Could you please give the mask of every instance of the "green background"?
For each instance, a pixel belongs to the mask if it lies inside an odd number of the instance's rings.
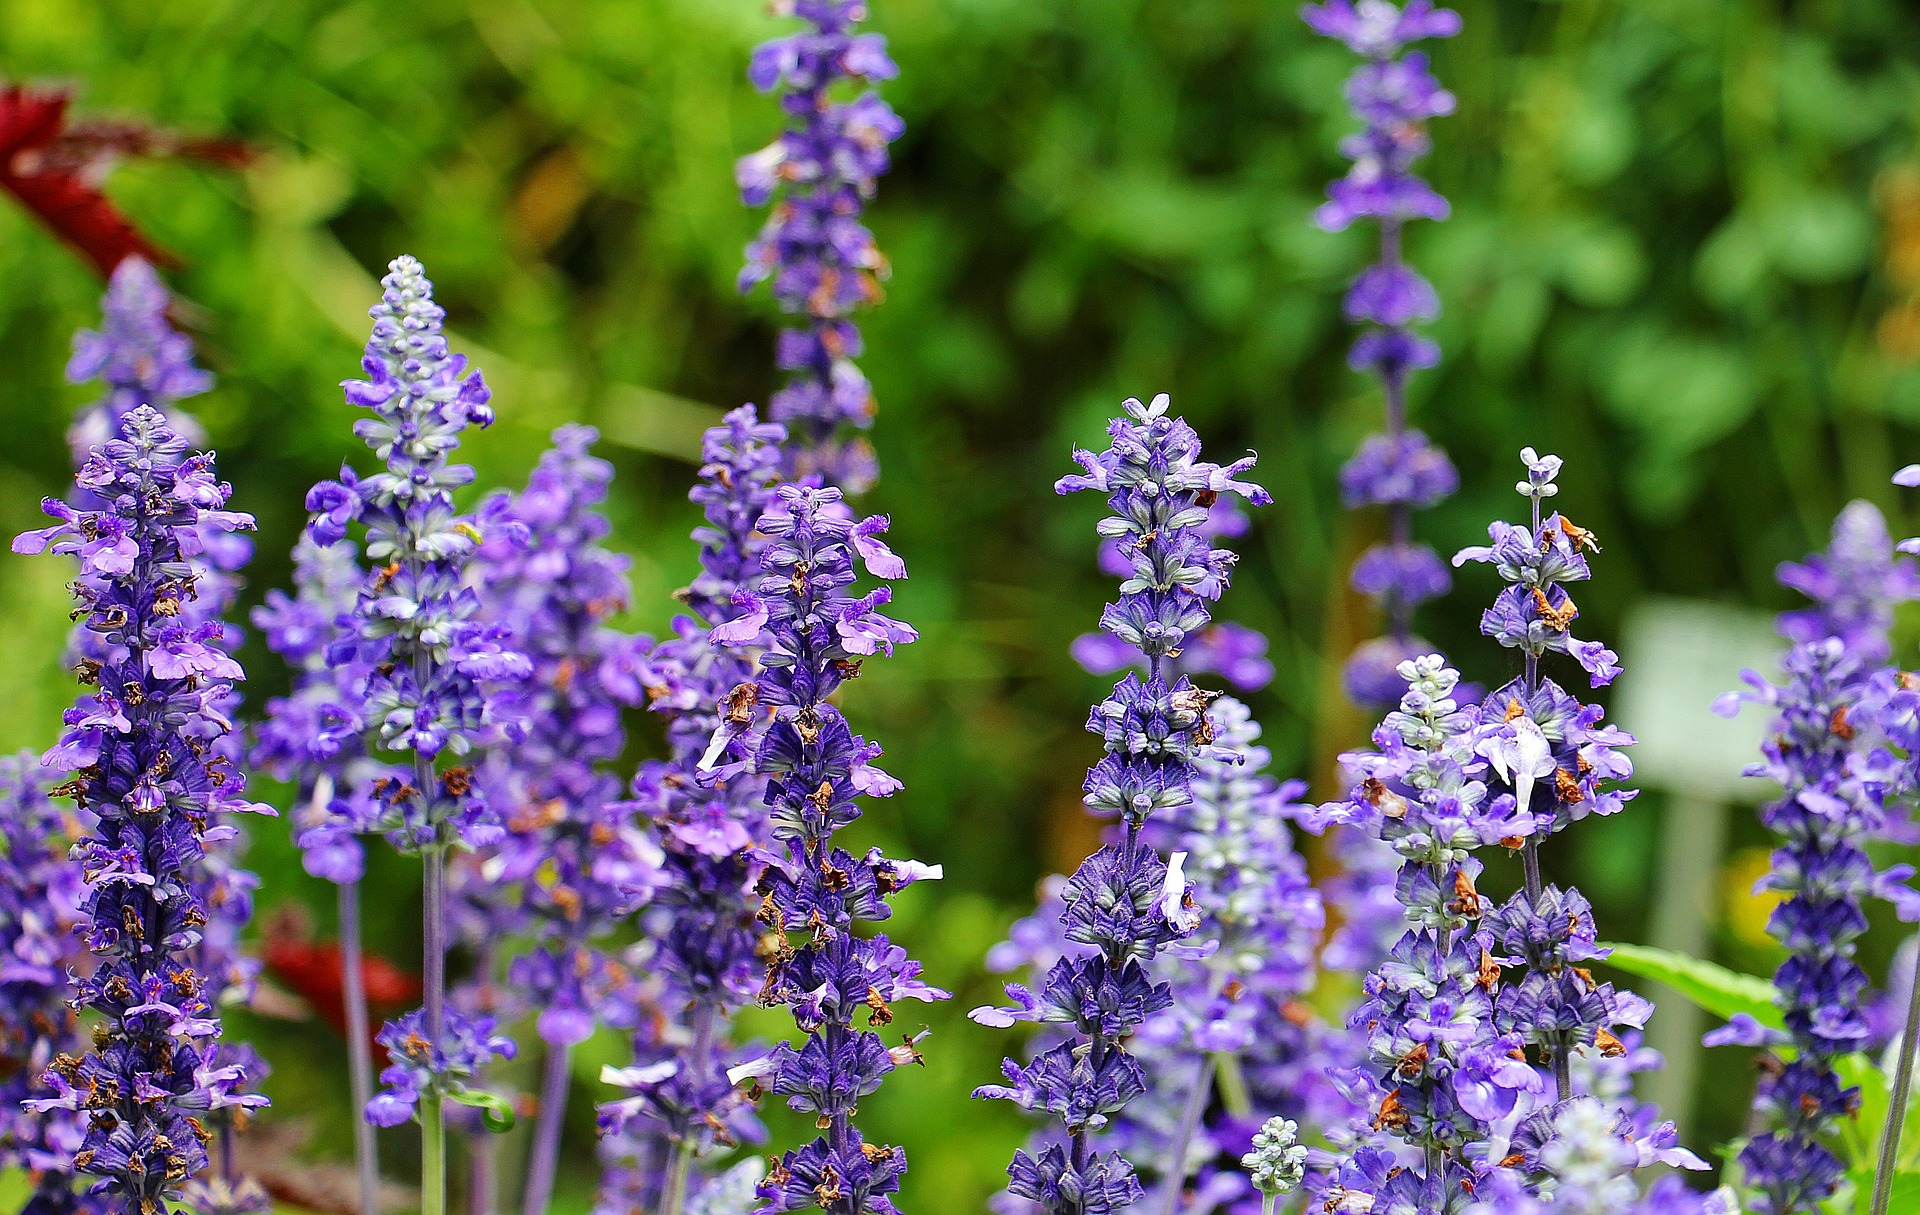
[[[1089,841],[1077,790],[1096,743],[1079,728],[1100,687],[1065,655],[1110,592],[1091,566],[1093,502],[1056,500],[1050,485],[1126,396],[1166,391],[1221,456],[1252,446],[1277,503],[1260,515],[1224,614],[1268,632],[1279,677],[1254,702],[1281,770],[1327,782],[1329,754],[1365,734],[1334,688],[1340,656],[1370,628],[1343,589],[1345,569],[1378,525],[1338,509],[1336,470],[1378,417],[1378,399],[1344,367],[1338,292],[1368,256],[1366,233],[1320,234],[1307,219],[1337,161],[1347,52],[1309,37],[1290,4],[1239,0],[873,0],[903,75],[885,91],[908,124],[871,219],[894,268],[886,302],[865,320],[884,479],[869,497],[913,571],[895,603],[924,641],[868,668],[846,705],[908,786],[856,830],[947,869],[947,882],[906,896],[894,929],[956,998],[935,1013],[928,1069],[899,1075],[862,1112],[875,1137],[909,1146],[905,1211],[979,1211],[1021,1129],[1005,1112],[967,1101],[1009,1042],[959,1015],[995,993],[978,960],[1048,871],[1073,863]],[[171,276],[219,389],[194,404],[261,536],[250,597],[283,580],[305,486],[361,452],[336,383],[354,372],[377,272],[398,251],[424,259],[460,338],[494,382],[501,423],[470,442],[484,484],[517,483],[556,423],[594,422],[619,470],[615,533],[635,558],[634,628],[660,628],[692,567],[689,453],[718,410],[771,392],[774,309],[732,289],[741,249],[761,219],[736,203],[731,162],[772,138],[778,111],[742,80],[748,49],[787,27],[750,0],[147,0],[0,0],[0,73],[76,85],[82,109],[247,139],[261,155],[241,174],[169,161],[122,166],[110,193],[181,265]],[[1614,640],[1631,605],[1653,594],[1778,609],[1774,565],[1809,549],[1848,497],[1869,497],[1914,530],[1887,477],[1920,451],[1920,18],[1901,0],[1467,0],[1465,34],[1434,51],[1460,112],[1437,123],[1429,176],[1456,204],[1452,220],[1413,232],[1408,250],[1442,293],[1445,364],[1416,383],[1415,420],[1455,455],[1464,492],[1420,523],[1443,552],[1474,540],[1511,497],[1523,442],[1567,458],[1561,506],[1607,541],[1583,605],[1586,635]],[[96,320],[99,282],[17,208],[0,204],[0,526],[17,531],[63,480],[65,421],[87,394],[60,380],[71,331]],[[0,558],[8,694],[0,699],[0,744],[45,746],[73,689],[59,668],[65,602],[54,563]],[[1550,861],[1596,900],[1606,936],[1639,934],[1662,799],[1650,794],[1617,820],[1586,825]],[[337,1039],[314,1023],[261,1020],[254,1030],[275,1058],[274,1123],[308,1125],[318,1158],[344,1150]],[[1507,660],[1472,632],[1490,580],[1470,575],[1422,624],[1475,678],[1503,679]],[[327,931],[329,892],[302,874],[280,827],[255,830],[264,906],[303,901]],[[396,960],[417,952],[403,864],[385,868],[374,944]],[[1703,1148],[1737,1126],[1745,1088],[1721,1083],[1689,1140]],[[573,1109],[569,1205],[586,1200],[591,1109]],[[1772,967],[1766,948],[1728,929],[1720,956],[1748,970]],[[255,699],[281,678],[256,654]]]

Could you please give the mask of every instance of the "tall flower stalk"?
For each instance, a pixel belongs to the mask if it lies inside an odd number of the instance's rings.
[[[73,947],[76,930],[83,921],[86,889],[81,871],[67,859],[79,828],[78,820],[62,814],[49,797],[36,755],[26,753],[0,760],[0,920],[0,1168],[24,1171],[33,1186],[32,1210],[47,1215],[104,1207],[75,1193],[72,1165],[85,1133],[86,1115],[71,1109],[34,1110],[25,1106],[56,1055],[79,1050],[79,1025],[68,1003],[69,970],[84,964]]]
[[[1410,221],[1446,219],[1450,204],[1412,169],[1430,149],[1427,122],[1453,112],[1455,100],[1432,76],[1425,53],[1406,49],[1417,42],[1454,36],[1461,28],[1460,16],[1427,0],[1330,0],[1302,7],[1300,16],[1317,34],[1340,42],[1364,61],[1349,75],[1344,96],[1363,129],[1342,139],[1340,151],[1352,164],[1347,174],[1331,183],[1313,221],[1323,231],[1338,232],[1369,219],[1378,226],[1377,256],[1347,289],[1342,311],[1359,331],[1349,351],[1349,367],[1377,382],[1383,402],[1383,428],[1365,440],[1340,473],[1342,501],[1349,510],[1382,509],[1386,536],[1363,552],[1351,572],[1350,586],[1374,603],[1386,633],[1361,644],[1346,661],[1343,684],[1352,702],[1376,710],[1394,706],[1406,688],[1399,665],[1433,650],[1413,629],[1416,608],[1450,589],[1449,570],[1431,548],[1414,540],[1414,514],[1454,494],[1459,478],[1446,453],[1409,424],[1408,386],[1413,374],[1437,365],[1441,350],[1416,327],[1438,317],[1439,295],[1404,258],[1404,236]],[[1337,927],[1321,959],[1329,971],[1363,976],[1382,961],[1403,930],[1393,885],[1400,865],[1392,851],[1356,828],[1336,830],[1329,845],[1342,870],[1324,888]],[[1347,1042],[1351,1055],[1364,1054],[1364,1043]]]
[[[129,1210],[165,1209],[209,1166],[207,1119],[230,1109],[264,1105],[265,1098],[246,1094],[246,1064],[219,1054],[220,1024],[215,1005],[223,978],[204,974],[201,944],[210,922],[200,872],[208,847],[234,834],[233,813],[272,811],[244,800],[244,780],[221,746],[233,728],[223,709],[243,671],[220,646],[220,622],[181,618],[196,589],[195,556],[206,533],[248,531],[252,517],[225,510],[230,488],[216,479],[211,456],[192,455],[158,412],[142,405],[123,415],[118,436],[93,451],[75,481],[98,507],[85,510],[51,498],[42,505],[57,524],[16,537],[15,552],[71,554],[80,560],[75,609],[94,641],[79,669],[83,685],[96,689],[66,714],[67,731],[42,762],[70,775],[55,791],[93,813],[97,823],[75,851],[87,884],[82,940],[97,961],[93,972],[77,981],[75,1004],[100,1018],[90,1053],[56,1056],[42,1079],[55,1096],[29,1100],[28,1108],[81,1111],[86,1130],[72,1167],[100,1179],[96,1191]]]
[[[1490,916],[1486,925],[1501,965],[1525,966],[1524,978],[1500,991],[1498,1013],[1502,1030],[1518,1033],[1552,1071],[1558,1101],[1572,1098],[1571,1055],[1592,1046],[1617,1055],[1623,1049],[1613,1031],[1622,1026],[1642,1027],[1652,1008],[1643,1000],[1593,981],[1586,966],[1607,956],[1597,945],[1592,909],[1578,891],[1545,885],[1538,853],[1542,840],[1587,816],[1617,814],[1635,792],[1614,787],[1633,771],[1621,748],[1632,743],[1631,735],[1602,723],[1602,709],[1584,704],[1539,671],[1547,653],[1569,654],[1583,667],[1595,689],[1609,683],[1620,671],[1615,654],[1601,643],[1579,640],[1570,632],[1579,612],[1566,586],[1591,577],[1585,553],[1600,549],[1592,534],[1558,513],[1543,519],[1543,501],[1558,494],[1559,457],[1521,452],[1528,476],[1515,487],[1530,502],[1531,520],[1526,529],[1498,521],[1489,528],[1491,544],[1463,549],[1453,561],[1491,563],[1507,585],[1482,617],[1481,632],[1521,654],[1522,675],[1488,696],[1480,708],[1475,750],[1488,761],[1494,792],[1525,825],[1514,833],[1523,858],[1525,888]]]
[[[1749,671],[1750,693],[1724,696],[1716,708],[1731,715],[1743,700],[1767,706],[1775,715],[1759,762],[1747,771],[1777,783],[1783,794],[1761,810],[1762,822],[1781,839],[1761,886],[1782,896],[1767,926],[1788,954],[1775,975],[1786,1029],[1782,1034],[1742,1017],[1707,1040],[1792,1049],[1764,1067],[1755,1096],[1756,1132],[1738,1156],[1750,1205],[1762,1215],[1810,1215],[1839,1189],[1845,1170],[1833,1147],[1841,1125],[1859,1110],[1860,1091],[1843,1083],[1835,1065],[1841,1056],[1867,1048],[1872,1035],[1863,1002],[1869,979],[1855,958],[1857,940],[1867,929],[1866,900],[1889,899],[1906,919],[1920,918],[1920,900],[1909,887],[1911,867],[1875,868],[1866,847],[1888,824],[1889,767],[1874,683],[1893,689],[1887,670],[1893,610],[1898,603],[1920,597],[1920,581],[1912,562],[1897,557],[1883,518],[1867,502],[1854,502],[1837,517],[1827,551],[1780,568],[1779,580],[1811,598],[1810,607],[1781,614],[1779,629],[1795,645],[1782,657],[1783,680],[1777,685]]]
[[[1168,667],[1186,640],[1209,624],[1209,607],[1229,583],[1235,555],[1213,546],[1204,530],[1210,506],[1230,492],[1258,505],[1271,501],[1266,491],[1238,477],[1254,463],[1251,457],[1225,467],[1201,461],[1199,439],[1184,422],[1167,416],[1170,401],[1162,394],[1148,406],[1131,399],[1109,429],[1111,445],[1104,453],[1074,452],[1083,473],[1061,478],[1059,493],[1089,490],[1105,494],[1112,514],[1099,525],[1102,536],[1119,539],[1131,565],[1120,595],[1102,614],[1101,627],[1145,656],[1148,675],[1128,674],[1090,715],[1088,729],[1103,738],[1106,753],[1085,780],[1086,804],[1097,813],[1118,814],[1121,836],[1089,856],[1059,892],[1061,935],[1081,949],[1055,960],[1039,993],[1010,983],[1013,1008],[976,1008],[974,1020],[1003,1028],[1021,1020],[1061,1025],[1072,1032],[1023,1066],[1010,1058],[1003,1068],[1009,1084],[981,1086],[974,1096],[1006,1100],[1059,1118],[1066,1139],[1017,1151],[1009,1170],[1009,1192],[1054,1213],[1108,1212],[1135,1204],[1143,1194],[1132,1163],[1118,1150],[1096,1150],[1094,1137],[1147,1089],[1147,1077],[1123,1041],[1173,1001],[1171,987],[1151,974],[1160,952],[1192,934],[1201,919],[1183,872],[1185,852],[1163,860],[1144,834],[1151,815],[1190,806],[1199,763],[1239,758],[1217,743],[1205,714],[1209,695]]]
[[[74,384],[100,381],[104,395],[83,409],[67,433],[76,467],[84,463],[94,448],[119,436],[123,417],[144,404],[162,413],[182,440],[191,446],[205,440],[202,428],[191,415],[174,407],[176,402],[206,393],[213,385],[213,377],[195,363],[192,341],[172,327],[169,318],[171,295],[153,267],[139,256],[128,256],[115,267],[105,296],[101,329],[77,332],[65,377]]]
[[[625,665],[632,639],[607,623],[628,604],[627,560],[602,547],[610,528],[599,509],[612,478],[612,467],[589,453],[597,434],[587,427],[561,427],[521,493],[497,497],[484,512],[488,534],[473,565],[473,582],[485,591],[484,614],[533,665],[515,710],[524,720],[524,739],[488,753],[476,778],[505,819],[505,832],[481,875],[518,930],[533,934],[533,947],[508,965],[508,986],[518,1002],[536,1011],[535,1030],[546,1050],[523,1201],[525,1215],[544,1215],[553,1194],[574,1049],[602,1022],[629,1028],[640,1007],[636,978],[607,948],[613,932],[659,882],[660,850],[631,823],[619,781],[607,768],[624,750]]]
[[[1509,798],[1492,799],[1484,778],[1488,762],[1474,751],[1474,712],[1454,700],[1459,677],[1437,654],[1406,660],[1399,671],[1409,690],[1373,734],[1375,751],[1344,754],[1340,762],[1357,780],[1346,801],[1322,806],[1322,816],[1385,840],[1403,860],[1396,887],[1403,909],[1405,932],[1365,982],[1366,997],[1348,1023],[1365,1037],[1365,1067],[1344,1079],[1373,1113],[1367,1134],[1336,1167],[1325,1197],[1331,1211],[1400,1210],[1452,1215],[1472,1196],[1479,1155],[1497,1123],[1523,1112],[1542,1082],[1520,1056],[1519,1036],[1497,1030],[1493,1011],[1500,972],[1480,923],[1489,909],[1475,883],[1484,868],[1475,851],[1529,832],[1531,824]]]
[[[735,764],[765,778],[770,833],[779,848],[765,850],[758,918],[771,936],[761,1004],[787,1007],[805,1040],[798,1048],[788,1043],[731,1070],[728,1078],[785,1097],[791,1110],[812,1115],[823,1135],[781,1157],[758,1187],[767,1210],[790,1211],[818,1206],[832,1215],[893,1215],[891,1198],[907,1165],[905,1151],[866,1140],[853,1122],[859,1103],[896,1067],[919,1058],[914,1035],[889,1049],[880,1035],[901,1000],[931,1001],[947,994],[920,981],[920,965],[882,934],[856,935],[855,924],[889,917],[888,899],[916,881],[940,877],[939,867],[884,858],[876,847],[859,856],[836,844],[836,835],[861,815],[860,795],[890,796],[900,784],[873,764],[881,748],[856,734],[828,697],[872,655],[918,639],[913,629],[880,613],[891,596],[885,585],[853,598],[859,566],[882,581],[905,578],[905,564],[879,540],[885,518],[851,519],[838,488],[784,485],[756,528],[767,538],[756,583],[734,596],[739,614],[709,634],[717,645],[746,647],[760,654],[758,678],[735,689],[701,768],[719,774]]]
[[[366,736],[369,753],[391,752],[405,764],[402,774],[378,779],[369,791],[367,819],[349,827],[383,833],[402,853],[420,856],[423,866],[424,1008],[386,1026],[378,1037],[393,1059],[365,1116],[388,1127],[416,1117],[423,1129],[423,1215],[443,1215],[445,1208],[445,1102],[484,1103],[488,1099],[465,1083],[490,1057],[512,1053],[512,1042],[494,1034],[491,1019],[462,1017],[446,1008],[447,856],[452,848],[492,844],[502,835],[496,817],[475,789],[471,767],[444,762],[468,754],[483,732],[515,728],[501,719],[493,687],[526,678],[529,662],[502,645],[502,630],[479,620],[479,598],[462,580],[482,533],[455,509],[452,491],[472,481],[471,469],[448,460],[465,426],[492,422],[489,394],[478,372],[450,352],[442,330],[444,315],[417,260],[401,256],[390,265],[362,365],[368,379],[345,382],[348,402],[372,412],[354,426],[383,466],[364,478],[343,467],[340,480],[319,483],[308,495],[310,538],[323,548],[340,542],[355,522],[365,526],[362,551],[368,565],[353,613],[340,619],[342,634],[329,651],[331,661],[364,664],[349,698],[331,709]]]
[[[1184,852],[1200,921],[1194,935],[1204,949],[1162,951],[1148,973],[1168,986],[1170,1004],[1141,1023],[1126,1045],[1143,1070],[1147,1087],[1106,1129],[1107,1138],[1157,1189],[1156,1208],[1175,1212],[1186,1202],[1239,1209],[1254,1198],[1234,1164],[1264,1120],[1290,1115],[1322,1126],[1349,1116],[1347,1103],[1325,1078],[1327,1032],[1301,1001],[1314,982],[1314,955],[1325,923],[1320,900],[1292,843],[1290,825],[1303,782],[1278,783],[1265,771],[1270,758],[1247,706],[1223,695],[1207,708],[1213,753],[1194,759],[1190,801],[1150,819],[1143,836],[1162,857]],[[1069,939],[1061,922],[1065,878],[1052,878],[1037,912],[1015,924],[1007,940],[988,953],[988,969],[1043,978],[1063,957],[1093,957],[1098,949]],[[1073,1038],[1072,1026],[1050,1023],[1028,1046],[1034,1054]],[[1061,1136],[1052,1126],[1030,1139],[1028,1152],[1040,1151]],[[1108,830],[1108,843],[1122,842],[1124,825]]]
[[[251,762],[294,785],[293,829],[306,871],[335,885],[349,1076],[359,1208],[363,1215],[376,1215],[380,1168],[374,1127],[359,1115],[373,1096],[372,1033],[366,989],[361,890],[366,854],[354,825],[372,820],[369,800],[376,782],[394,774],[366,751],[360,717],[344,710],[368,675],[365,662],[331,655],[365,581],[356,545],[345,538],[324,546],[303,534],[293,550],[294,594],[272,589],[251,617],[267,644],[291,669],[291,694],[270,699],[255,733]]]
[[[1405,688],[1398,675],[1398,664],[1430,650],[1413,632],[1413,612],[1420,603],[1447,593],[1451,578],[1434,550],[1412,539],[1412,512],[1433,506],[1457,490],[1458,477],[1446,454],[1408,425],[1407,385],[1412,374],[1438,364],[1439,347],[1413,328],[1438,316],[1439,302],[1434,287],[1405,261],[1401,243],[1409,220],[1445,220],[1450,206],[1411,168],[1430,148],[1426,122],[1453,112],[1455,100],[1431,75],[1426,54],[1405,48],[1424,39],[1452,37],[1462,27],[1458,15],[1424,0],[1411,0],[1402,8],[1386,0],[1332,0],[1303,7],[1301,16],[1317,34],[1340,41],[1365,60],[1348,79],[1345,97],[1364,129],[1342,141],[1341,153],[1353,163],[1347,175],[1331,184],[1314,221],[1323,231],[1339,232],[1364,219],[1379,225],[1378,259],[1351,283],[1343,305],[1348,321],[1363,327],[1349,354],[1350,367],[1377,380],[1385,401],[1385,430],[1367,439],[1341,473],[1342,496],[1348,508],[1384,507],[1388,537],[1363,553],[1352,573],[1352,586],[1379,606],[1388,627],[1385,635],[1361,646],[1346,665],[1348,695],[1362,705],[1391,706]]]
[[[755,920],[761,897],[752,890],[765,867],[755,845],[766,838],[766,777],[736,763],[715,774],[700,764],[724,717],[752,719],[754,704],[735,690],[755,686],[756,653],[768,643],[764,633],[753,643],[715,644],[710,632],[741,615],[735,599],[757,581],[766,538],[755,526],[774,504],[786,431],[745,405],[705,434],[700,479],[689,495],[702,508],[704,523],[695,530],[701,572],[679,596],[689,610],[672,622],[670,637],[641,648],[631,668],[635,687],[666,720],[670,757],[642,764],[632,783],[633,808],[662,852],[663,879],[652,906],[650,966],[663,988],[656,1000],[666,1028],[636,1037],[634,1064],[606,1075],[635,1095],[601,1107],[603,1156],[608,1160],[596,1209],[600,1215],[645,1211],[679,1215],[711,1189],[718,1195],[728,1182],[696,1171],[696,1160],[760,1134],[758,1124],[724,1072],[738,1061],[729,1030],[733,1015],[756,996],[760,977],[755,955],[764,929]]]
[[[143,405],[153,408],[189,447],[205,439],[199,423],[178,402],[209,391],[214,378],[196,365],[192,342],[171,324],[172,296],[151,265],[136,256],[116,266],[103,301],[101,328],[76,332],[66,374],[71,383],[99,382],[103,394],[80,410],[68,433],[76,470],[84,465],[92,449],[116,435],[127,414]],[[247,955],[240,939],[250,919],[257,878],[237,864],[246,840],[239,829],[211,843],[193,870],[192,882],[209,915],[195,950],[196,971],[209,986],[208,1002],[214,1006],[251,1001],[258,963]],[[188,554],[194,594],[181,604],[178,619],[186,627],[227,620],[241,589],[240,573],[252,557],[252,542],[244,535],[211,523],[202,529]],[[263,1191],[238,1171],[234,1141],[246,1117],[245,1107],[233,1106],[202,1119],[217,1136],[212,1167],[188,1191],[188,1201],[209,1213],[257,1209],[267,1202]],[[222,1043],[214,1049],[258,1084],[267,1067],[246,1047]],[[110,657],[85,626],[76,624],[71,647],[78,661]],[[223,759],[237,765],[243,760],[244,740],[239,732],[228,732],[213,743]],[[239,716],[239,695],[230,685],[216,710],[231,721]],[[216,644],[231,654],[240,642],[239,629],[222,623]],[[102,505],[92,490],[77,484],[69,497],[79,507]]]
[[[786,470],[793,479],[813,476],[857,494],[878,475],[871,449],[847,432],[871,426],[876,409],[871,385],[854,361],[862,351],[861,335],[850,317],[860,308],[878,301],[888,266],[860,216],[889,163],[888,146],[904,129],[898,117],[870,86],[898,75],[881,36],[857,30],[867,14],[866,0],[773,0],[773,12],[804,20],[806,28],[756,48],[747,76],[756,89],[778,93],[789,126],[771,145],[739,160],[735,176],[747,206],[773,205],[761,234],[749,245],[739,283],[743,292],[766,280],[780,309],[805,321],[780,333],[776,357],[791,378],[770,400],[769,417],[789,430]],[[860,90],[851,100],[839,99],[848,87]]]

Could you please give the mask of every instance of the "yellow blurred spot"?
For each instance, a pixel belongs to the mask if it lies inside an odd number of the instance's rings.
[[[1759,947],[1771,946],[1773,942],[1767,931],[1767,924],[1774,909],[1782,900],[1779,894],[1770,890],[1755,892],[1754,886],[1771,868],[1770,849],[1754,846],[1740,850],[1730,858],[1722,874],[1724,921],[1735,937],[1743,943]]]

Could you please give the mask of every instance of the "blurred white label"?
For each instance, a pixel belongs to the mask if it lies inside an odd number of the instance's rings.
[[[1650,598],[1629,614],[1620,648],[1622,671],[1611,718],[1638,740],[1630,750],[1637,782],[1719,801],[1756,802],[1774,794],[1772,783],[1740,774],[1759,758],[1759,748],[1772,714],[1765,706],[1747,705],[1731,721],[1712,713],[1712,703],[1723,693],[1748,687],[1740,673],[1749,668],[1770,679],[1778,676],[1778,658],[1786,647],[1769,614],[1700,601]]]

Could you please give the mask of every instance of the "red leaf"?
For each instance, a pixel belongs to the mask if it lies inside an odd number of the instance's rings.
[[[338,1031],[345,1034],[344,966],[338,941],[312,941],[283,935],[268,942],[262,952],[263,967],[278,981],[308,1003],[321,1018]],[[420,996],[420,980],[379,957],[363,956],[360,967],[370,1009],[393,1011],[409,1005]]]
[[[0,187],[15,197],[57,235],[90,260],[106,276],[127,256],[136,253],[152,261],[167,262],[173,260],[148,241],[87,178],[83,168],[59,154],[69,96],[63,91],[34,92],[16,85],[0,90]]]
[[[0,88],[0,188],[11,194],[53,231],[108,276],[124,257],[134,254],[162,264],[175,260],[152,244],[98,189],[107,171],[119,160],[135,156],[179,156],[237,168],[249,161],[252,151],[236,139],[183,137],[137,122],[109,119],[68,122],[69,92],[61,89],[32,89],[16,85]]]

